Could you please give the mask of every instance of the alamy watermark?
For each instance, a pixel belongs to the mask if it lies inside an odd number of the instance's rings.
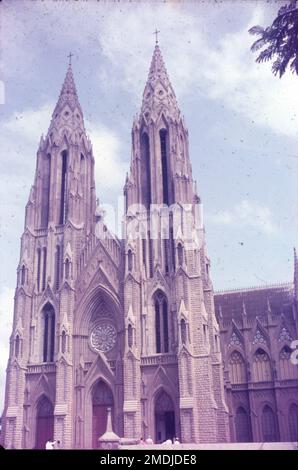
[[[293,349],[293,352],[291,353],[290,360],[293,365],[298,365],[298,340],[293,340],[291,343],[291,349]]]
[[[149,210],[141,204],[133,204],[126,208],[124,217],[120,216],[121,212],[119,209],[120,205],[118,201],[118,206],[105,204],[98,207],[97,214],[97,220],[95,233],[97,238],[101,239],[109,237],[113,237],[112,233],[116,233],[120,239],[121,238],[131,241],[146,239],[157,240],[161,239],[166,240],[171,239],[183,242],[184,249],[189,250],[199,249],[202,246],[204,230],[203,223],[202,203],[188,204],[175,203],[169,206],[165,204],[151,204]],[[106,225],[103,220],[108,215],[108,226],[113,228],[111,232],[107,230]]]

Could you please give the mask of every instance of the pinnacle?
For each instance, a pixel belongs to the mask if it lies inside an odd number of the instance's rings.
[[[162,81],[165,85],[169,85],[170,81],[167,72],[161,52],[161,51],[158,44],[156,44],[154,50],[150,67],[148,79],[149,82],[153,80],[154,81],[158,78],[162,80]]]
[[[70,105],[73,110],[76,105],[80,108],[80,106],[78,100],[78,98],[75,84],[73,74],[71,63],[69,63],[65,78],[62,87],[56,107],[56,109],[62,107],[66,102]]]
[[[143,96],[142,108],[142,112],[149,113],[155,113],[159,114],[161,108],[167,109],[168,113],[178,119],[180,115],[174,91],[169,79],[165,64],[162,56],[160,48],[157,42],[154,49],[150,67],[148,77]]]

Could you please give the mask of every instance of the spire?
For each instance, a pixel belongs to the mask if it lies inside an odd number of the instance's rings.
[[[170,85],[170,82],[165,65],[161,52],[159,45],[156,43],[153,54],[149,71],[147,83],[149,82],[150,83],[154,85],[155,82],[159,79],[161,80],[164,85]]]
[[[64,82],[62,87],[58,101],[56,107],[61,109],[64,105],[64,104],[68,103],[73,110],[76,106],[80,108],[80,103],[79,105],[78,98],[76,88],[74,80],[71,62],[70,60],[68,67]]]
[[[73,74],[71,61],[72,53],[69,56],[69,62],[66,74],[60,93],[58,100],[53,113],[51,123],[49,129],[48,134],[54,132],[55,136],[59,141],[59,135],[62,135],[61,131],[64,127],[68,133],[79,129],[84,132],[84,122],[82,110],[78,98]]]
[[[166,115],[170,115],[176,120],[180,119],[180,112],[177,103],[175,93],[171,84],[169,78],[161,52],[158,42],[156,42],[152,58],[146,85],[144,91],[141,111],[148,120],[149,115],[156,119],[162,109]]]

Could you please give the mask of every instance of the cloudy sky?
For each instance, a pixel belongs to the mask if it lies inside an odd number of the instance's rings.
[[[193,170],[203,202],[208,248],[212,263],[212,273],[215,289],[221,289],[290,281],[292,277],[292,251],[297,239],[297,193],[294,189],[297,180],[298,156],[297,149],[298,111],[297,94],[298,78],[289,72],[280,80],[272,75],[269,64],[256,64],[250,48],[254,38],[248,34],[248,29],[255,24],[267,25],[271,23],[281,2],[237,0],[213,1],[127,2],[31,0],[5,0],[0,3],[1,25],[1,68],[0,97],[1,101],[0,168],[1,174],[0,197],[0,249],[1,257],[0,280],[0,394],[4,387],[4,378],[13,308],[13,299],[19,253],[19,242],[23,227],[25,206],[34,176],[36,153],[41,134],[46,132],[66,72],[69,50],[73,53],[73,70],[87,129],[95,150],[97,195],[102,203],[115,204],[121,192],[130,158],[130,131],[134,114],[138,112],[154,46],[153,32],[156,27],[161,31],[159,41],[168,72],[189,130],[190,150]]]

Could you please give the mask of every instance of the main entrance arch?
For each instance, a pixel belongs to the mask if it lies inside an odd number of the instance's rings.
[[[162,389],[157,395],[155,401],[155,442],[158,443],[163,442],[168,439],[172,439],[175,435],[175,411],[173,401],[169,395]]]
[[[114,401],[113,394],[109,386],[103,381],[99,380],[94,386],[92,392],[92,447],[97,449],[98,445],[98,438],[104,433],[106,429],[107,419],[107,408],[112,408],[112,418],[113,420],[114,405]]]
[[[39,400],[37,404],[36,417],[36,437],[35,448],[40,449],[45,449],[45,445],[48,440],[53,440],[54,428],[54,410],[53,405],[49,399],[45,396],[42,396]]]

